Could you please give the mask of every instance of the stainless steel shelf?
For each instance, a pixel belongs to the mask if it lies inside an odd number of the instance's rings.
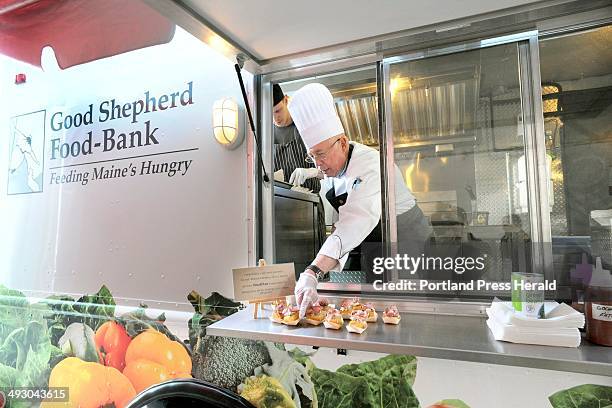
[[[274,189],[274,194],[277,196],[316,203],[320,200],[318,194],[312,193],[303,192],[290,189],[291,185],[278,181],[274,181],[275,184]]]
[[[403,314],[400,326],[387,325],[381,322],[369,324],[368,329],[361,335],[348,332],[344,329],[339,331],[329,330],[321,326],[302,326],[291,327],[273,323],[267,317],[253,318],[252,306],[207,327],[208,335],[253,339],[294,344],[367,351],[394,354],[406,354],[424,357],[544,369],[597,375],[612,376],[612,348],[594,345],[583,340],[583,344],[578,348],[569,348],[513,344],[494,340],[486,325],[484,317],[473,317],[419,314]],[[269,317],[270,311],[265,312]]]

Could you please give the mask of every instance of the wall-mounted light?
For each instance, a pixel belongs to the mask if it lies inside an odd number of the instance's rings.
[[[244,133],[240,123],[240,109],[236,101],[231,98],[224,98],[214,102],[213,107],[213,130],[215,138],[219,144],[229,149],[233,149],[237,147],[241,144],[244,137]]]

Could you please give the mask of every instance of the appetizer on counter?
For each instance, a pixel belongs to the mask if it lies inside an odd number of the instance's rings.
[[[330,310],[335,308],[334,305],[330,305],[328,300],[323,298],[320,298],[316,304],[318,303],[319,306],[323,307],[323,310],[326,312]]]
[[[356,297],[352,299],[347,299],[343,300],[340,308],[340,312],[344,320],[345,319],[350,319],[353,312],[363,310],[362,306],[359,300],[360,299]]]
[[[351,307],[352,312],[363,310],[364,310],[364,305],[361,303],[360,302],[359,298],[355,298],[352,300]]]
[[[326,311],[322,305],[316,303],[307,309],[306,314],[304,319],[306,323],[313,325],[319,325],[323,322],[326,317]]]
[[[352,300],[348,299],[346,299],[342,301],[339,311],[344,320],[345,319],[350,319],[350,318],[352,311]]]
[[[276,323],[283,323],[284,314],[285,310],[288,307],[284,304],[279,304],[277,305],[276,305],[272,314],[270,317],[270,320]]]
[[[383,313],[383,317],[382,318],[384,322],[384,323],[391,324],[399,324],[401,317],[399,313],[398,309],[396,305],[392,305],[388,307],[387,307]]]
[[[347,331],[360,334],[364,332],[367,328],[367,313],[363,310],[357,310],[351,314],[351,320],[347,326]]]
[[[342,328],[344,319],[350,319],[346,329],[351,332],[361,333],[367,329],[367,323],[375,323],[378,319],[378,313],[372,303],[360,303],[358,298],[344,300],[341,305],[340,310],[335,309],[334,305],[330,305],[326,299],[321,299],[317,302],[307,309],[304,321],[311,325],[317,326],[323,324],[326,328],[338,330]],[[274,322],[294,326],[300,323],[299,312],[299,308],[294,305],[287,305],[282,303],[276,305],[270,319]],[[387,324],[399,324],[401,318],[396,304],[385,308],[382,314],[382,321]]]
[[[296,306],[287,306],[283,312],[283,315],[282,324],[294,326],[298,324],[300,320],[299,315],[299,308]]]
[[[327,311],[327,314],[323,323],[327,329],[332,329],[337,330],[341,329],[344,323],[343,318],[339,310],[335,309],[331,309]]]
[[[363,305],[364,310],[367,314],[367,319],[365,320],[369,323],[372,323],[377,321],[378,315],[372,303],[365,303],[367,304]]]

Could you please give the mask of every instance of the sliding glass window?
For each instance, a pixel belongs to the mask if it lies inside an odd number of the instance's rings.
[[[395,199],[389,198],[389,203],[396,206],[389,212],[396,215],[391,231],[391,241],[397,259],[408,257],[410,262],[397,263],[392,280],[413,279],[417,280],[461,282],[509,282],[511,273],[517,271],[528,272],[532,270],[532,248],[537,240],[532,235],[533,214],[530,209],[529,174],[529,156],[534,154],[526,131],[532,129],[533,123],[525,123],[530,107],[526,97],[532,90],[521,79],[527,62],[520,49],[530,46],[523,41],[443,55],[395,57],[386,62],[387,136],[393,163],[389,163],[388,172],[396,177],[393,183]],[[440,285],[441,290],[423,290],[423,294],[466,295],[472,290],[456,290]],[[473,295],[504,294],[493,286],[484,290],[474,287]],[[406,195],[406,189],[415,199],[414,208],[399,196]]]

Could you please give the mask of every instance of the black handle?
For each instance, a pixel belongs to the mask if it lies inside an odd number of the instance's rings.
[[[263,178],[264,182],[269,182],[269,178],[266,171],[261,155],[259,147],[259,143],[257,138],[254,124],[244,85],[243,79],[241,73],[241,69],[238,63],[236,63],[235,68],[238,78],[241,90],[247,113],[249,121],[250,126],[253,133],[254,139],[256,144],[255,148],[257,155],[263,174]]]

